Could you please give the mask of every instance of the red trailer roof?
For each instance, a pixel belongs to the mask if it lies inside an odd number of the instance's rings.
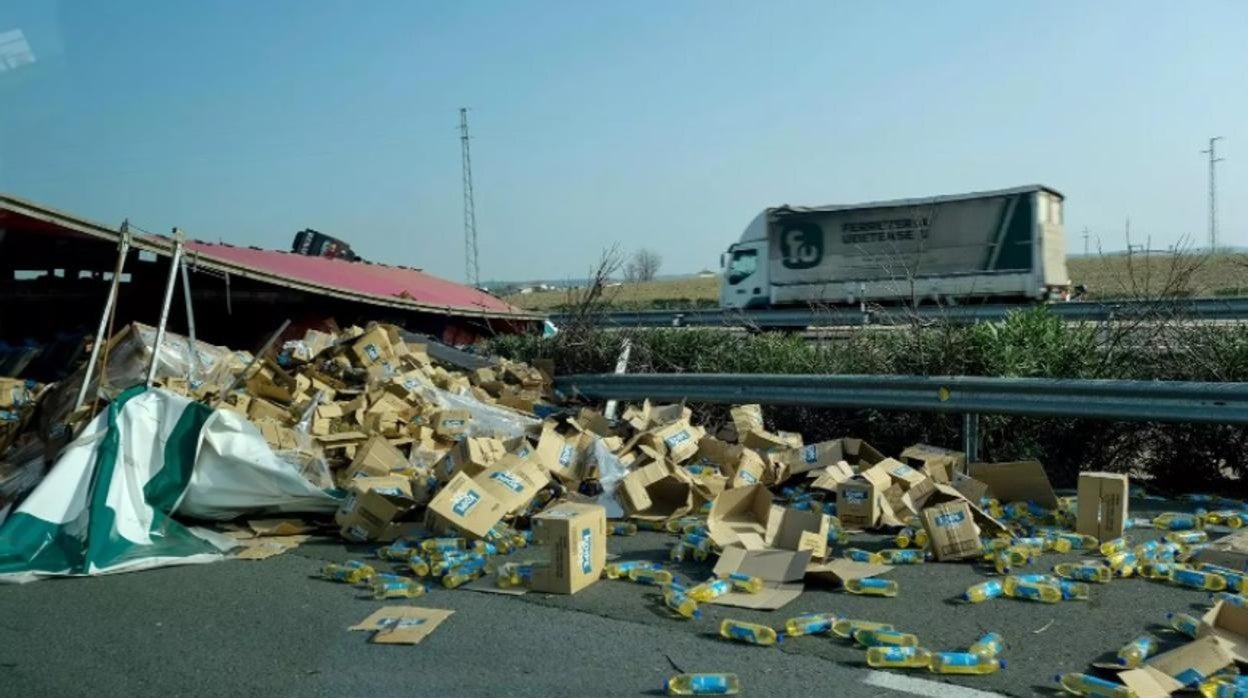
[[[432,276],[414,268],[298,255],[293,253],[188,240],[186,246],[188,257],[201,267],[243,276],[262,282],[349,300],[426,313],[518,321],[540,321],[542,314],[516,308],[495,297],[471,287]],[[52,235],[82,235],[117,242],[120,233],[101,224],[36,203],[0,193],[0,220],[15,216],[22,220],[22,227]],[[165,236],[134,235],[133,248],[168,256],[172,253],[173,240]]]
[[[506,313],[519,311],[500,299],[471,287],[432,276],[414,268],[302,255],[287,252],[190,241],[185,244],[189,254],[225,261],[246,268],[323,287],[344,290],[366,295],[412,300],[424,304],[476,309]]]

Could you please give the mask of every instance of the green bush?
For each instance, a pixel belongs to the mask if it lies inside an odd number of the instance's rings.
[[[1186,323],[1161,315],[1110,325],[1066,323],[1043,307],[1013,313],[1003,322],[962,326],[945,323],[854,330],[847,338],[815,342],[800,335],[770,332],[753,334],[725,329],[596,330],[584,328],[548,339],[516,335],[494,338],[489,350],[518,360],[551,359],[559,374],[612,372],[624,337],[633,342],[629,373],[737,373],[950,375],[1100,379],[1248,381],[1248,327]],[[1024,418],[984,414],[980,422],[982,458],[993,461],[1036,458],[1045,463],[1056,485],[1071,486],[1080,470],[1122,471],[1166,489],[1238,488],[1238,478],[1248,472],[1248,442],[1243,427],[1112,422],[1096,420]],[[809,442],[848,435],[861,436],[891,454],[917,441],[958,448],[962,423],[960,415],[778,407],[765,410],[772,428],[801,432]],[[723,406],[695,406],[695,414],[709,425],[725,419]]]

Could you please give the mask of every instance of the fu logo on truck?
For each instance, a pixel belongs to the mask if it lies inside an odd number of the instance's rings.
[[[783,267],[790,269],[808,269],[817,266],[821,261],[824,251],[823,231],[817,224],[808,222],[793,222],[787,224],[780,236],[780,243]]]

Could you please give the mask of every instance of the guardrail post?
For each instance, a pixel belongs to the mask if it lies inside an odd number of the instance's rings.
[[[963,449],[968,465],[979,461],[979,415],[976,413],[963,413]]]

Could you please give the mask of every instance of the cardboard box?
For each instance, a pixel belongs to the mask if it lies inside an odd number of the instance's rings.
[[[984,483],[969,476],[959,473],[954,473],[949,484],[960,493],[973,503],[980,503],[988,491],[988,486]]]
[[[1010,531],[1003,523],[994,518],[976,504],[971,502],[956,489],[948,485],[937,484],[934,491],[930,494],[924,504],[924,508],[931,507],[941,504],[958,501],[966,502],[970,510],[974,522],[979,528],[981,538],[986,537],[990,538],[1000,536],[1010,535]]]
[[[693,508],[693,491],[691,478],[685,471],[674,468],[664,461],[656,461],[631,472],[622,479],[617,487],[617,500],[632,517],[650,520],[664,520],[682,516]]]
[[[364,333],[351,346],[351,352],[361,366],[366,367],[381,363],[388,362],[394,358],[392,347],[387,332],[383,327],[377,326]]]
[[[431,423],[435,436],[442,439],[452,441],[459,439],[466,433],[468,424],[472,416],[467,410],[440,410],[431,417]]]
[[[600,412],[586,408],[582,408],[576,417],[567,419],[568,424],[574,427],[577,431],[586,432],[604,437],[612,436],[611,424]]]
[[[761,458],[754,451],[743,449],[740,452],[729,483],[732,488],[746,487],[766,482],[766,466]]]
[[[877,576],[892,570],[892,566],[883,564],[859,562],[843,558],[837,558],[823,562],[812,562],[807,566],[805,578],[819,580],[839,588],[846,581],[853,579],[859,579]]]
[[[645,432],[680,420],[689,421],[692,417],[692,410],[682,405],[678,404],[655,406],[647,399],[640,408],[633,406],[627,407],[621,419],[638,432]]]
[[[1114,539],[1122,535],[1128,515],[1128,493],[1129,481],[1127,475],[1095,472],[1080,473],[1077,489],[1077,508],[1076,529],[1078,533],[1093,536],[1102,541]]]
[[[441,530],[456,529],[473,538],[483,538],[490,530],[507,512],[506,506],[469,477],[461,473],[456,473],[443,489],[439,491],[429,503],[426,520],[430,527]]]
[[[712,541],[717,545],[723,547],[737,543],[742,535],[751,534],[761,541],[767,532],[767,524],[774,498],[766,485],[759,485],[729,489],[716,498],[708,515],[707,526]]]
[[[1058,509],[1058,501],[1043,466],[1035,460],[1003,463],[974,463],[969,466],[969,475],[987,485],[988,494],[1004,503],[1031,501],[1047,509]]]
[[[785,452],[782,456],[780,469],[777,474],[777,482],[783,482],[791,477],[815,470],[834,465],[844,460],[844,452],[841,440],[833,440],[808,445]]]
[[[334,519],[340,523],[340,532],[343,538],[357,542],[394,540],[388,536],[393,530],[390,525],[403,515],[413,510],[416,506],[416,502],[403,492],[403,486],[396,483],[391,487],[372,487],[362,492],[356,491],[348,495],[340,507]],[[406,484],[406,479],[397,478]]]
[[[837,488],[837,516],[847,527],[872,528],[878,524],[891,525],[899,525],[892,516],[891,507],[885,518],[884,492],[892,485],[892,480],[886,469],[876,465],[862,471],[855,478],[842,483]]]
[[[1149,659],[1144,666],[1119,673],[1118,678],[1136,693],[1139,698],[1164,698],[1186,687],[1192,690],[1201,678],[1210,676],[1233,663],[1232,653],[1215,637],[1203,637]]]
[[[661,441],[671,461],[678,464],[690,459],[698,452],[698,443],[705,434],[703,428],[690,426],[685,420],[680,420],[655,430],[655,434]]]
[[[784,451],[793,447],[790,441],[782,436],[760,429],[753,429],[738,436],[740,443],[747,448],[763,451]]]
[[[383,477],[361,477],[351,481],[348,486],[346,495],[335,514],[335,523],[341,527],[356,510],[360,496],[369,491],[376,490],[384,494],[399,497],[411,497],[410,481],[404,477],[395,475]]]
[[[373,435],[356,451],[355,456],[344,474],[344,478],[349,480],[360,477],[372,477],[385,476],[393,471],[401,469],[409,465],[407,458],[401,451],[387,441],[383,436]]]
[[[697,463],[709,464],[718,466],[722,473],[730,477],[734,474],[736,466],[744,449],[742,446],[724,441],[712,436],[704,436],[698,443],[698,449],[693,460]]]
[[[942,484],[948,484],[955,473],[967,474],[967,466],[965,454],[961,452],[925,444],[916,444],[904,449],[900,455],[900,460],[930,476],[936,482]]]
[[[1238,570],[1243,569],[1248,569],[1248,528],[1244,528],[1213,541],[1195,553],[1191,560],[1197,562],[1214,564]]]
[[[820,470],[808,473],[817,475],[810,485],[811,489],[816,489],[836,493],[840,484],[851,480],[854,476],[854,471],[845,461],[828,466]]]
[[[536,462],[506,453],[498,462],[473,478],[485,491],[501,502],[508,513],[515,513],[526,507],[542,488],[549,484],[550,478],[546,471]]]
[[[418,644],[429,635],[447,618],[455,612],[449,610],[404,606],[387,606],[376,611],[363,621],[348,629],[355,631],[376,631],[371,641],[378,644],[398,644],[413,645]]]
[[[764,430],[764,423],[761,405],[755,404],[733,406],[730,410],[730,416],[737,435],[743,435],[755,429]]]
[[[886,469],[894,484],[898,485],[907,496],[907,504],[914,509],[921,507],[923,502],[934,489],[936,483],[927,475],[902,462],[891,459],[887,459],[872,467],[882,467]]]
[[[884,460],[886,456],[866,442],[860,439],[846,437],[840,439],[846,462],[860,470],[868,468]]]
[[[921,515],[921,521],[929,537],[929,545],[935,559],[940,561],[965,559],[982,555],[982,546],[979,529],[975,524],[969,503],[964,500],[955,500],[923,508]]]
[[[805,511],[773,505],[767,520],[767,530],[763,540],[766,544],[775,548],[798,551],[809,550],[813,560],[824,560],[828,553],[828,536],[830,524],[829,517],[819,511]]]
[[[724,548],[713,570],[715,575],[722,578],[732,574],[742,574],[761,578],[765,585],[762,592],[755,594],[733,592],[721,596],[710,602],[717,605],[766,610],[773,610],[781,608],[800,596],[804,588],[801,581],[810,562],[811,553],[807,550],[797,551],[770,549],[762,546],[756,537],[747,538],[736,544]]]
[[[1219,601],[1202,617],[1197,636],[1201,638],[1211,636],[1217,638],[1222,646],[1226,648],[1234,660],[1241,663],[1248,663],[1248,608],[1238,606]]]
[[[828,517],[820,512],[795,510],[775,505],[770,491],[763,484],[748,487],[729,489],[716,497],[707,518],[707,527],[712,541],[722,547],[739,544],[751,547],[749,541],[761,542],[763,546],[797,551],[809,550],[815,559],[823,559],[827,553]]]
[[[579,433],[568,436],[559,433],[553,423],[547,422],[544,426],[536,448],[538,459],[547,470],[566,483],[575,483],[580,481],[589,441],[583,441]]]
[[[549,555],[547,563],[536,566],[530,588],[534,590],[549,593],[574,594],[598,581],[606,562],[606,511],[599,505],[563,502],[551,507],[532,518],[532,528],[536,545]]]
[[[286,408],[280,406],[263,398],[255,397],[250,399],[247,414],[249,419],[254,422],[258,422],[266,420],[271,420],[282,424],[286,424],[290,422],[291,417]]]
[[[448,482],[455,472],[462,472],[471,478],[483,472],[506,454],[506,448],[502,441],[488,437],[463,438],[449,450],[436,467],[436,476],[439,482]]]

